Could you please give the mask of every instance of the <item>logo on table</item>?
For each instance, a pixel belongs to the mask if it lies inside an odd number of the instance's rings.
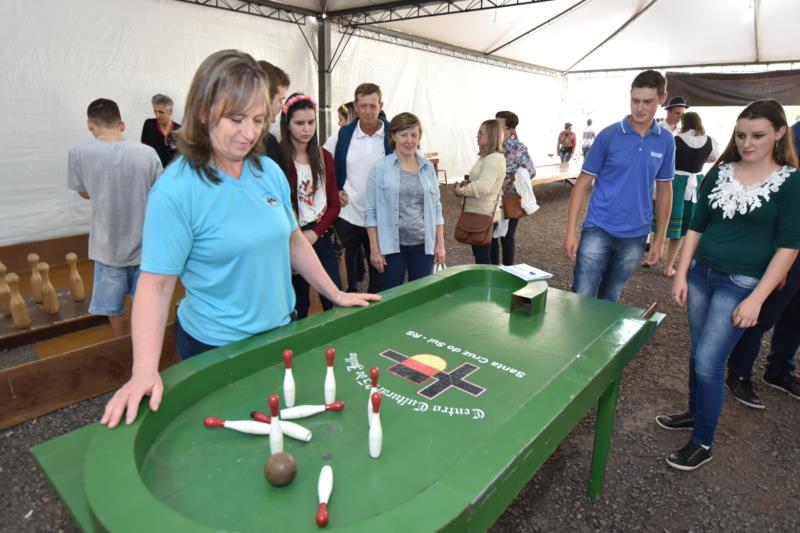
[[[485,392],[485,388],[466,380],[470,375],[479,370],[479,366],[469,363],[463,363],[449,372],[446,372],[447,363],[443,358],[429,354],[420,354],[409,356],[388,348],[379,355],[396,362],[387,369],[392,374],[418,385],[425,385],[416,393],[428,399],[434,399],[449,389],[454,388],[474,397],[478,397]]]

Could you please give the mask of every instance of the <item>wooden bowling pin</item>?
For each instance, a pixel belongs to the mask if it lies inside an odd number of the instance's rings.
[[[376,392],[371,395],[371,401],[373,409],[373,417],[369,428],[368,437],[369,453],[371,458],[377,458],[381,456],[382,442],[382,428],[380,416],[381,393]]]
[[[379,368],[374,367],[370,369],[369,373],[371,380],[371,387],[370,392],[368,398],[368,403],[367,407],[368,413],[368,424],[371,426],[373,414],[372,402],[371,398],[373,393],[377,392],[377,384],[379,373]]]
[[[41,286],[42,280],[40,273],[36,268],[40,260],[39,254],[34,253],[27,254],[27,260],[30,266],[31,272],[31,276],[30,280],[31,286],[31,293],[34,300],[38,303],[42,303],[43,301]]]
[[[269,439],[270,447],[270,453],[273,454],[283,451],[283,434],[279,417],[279,397],[275,393],[269,396],[268,401],[272,416],[270,427]]]
[[[331,496],[333,487],[333,476],[332,467],[329,465],[324,465],[321,470],[318,482],[318,490],[319,506],[316,518],[316,522],[319,527],[324,527],[328,524],[329,518],[327,506]]]
[[[65,257],[69,265],[70,270],[69,281],[70,291],[74,301],[81,301],[85,299],[85,290],[83,282],[77,268],[77,255],[70,251]]]
[[[285,373],[283,383],[284,404],[288,407],[293,407],[295,404],[295,395],[296,389],[295,382],[292,371],[292,363],[293,351],[288,349],[283,351],[282,355],[285,365]],[[281,413],[281,417],[283,418],[283,413]]]
[[[12,273],[6,275],[5,280],[9,287],[10,291],[10,309],[14,327],[19,328],[28,328],[31,324],[31,319],[26,304],[19,291],[19,278],[17,274]]]
[[[232,421],[224,420],[220,418],[212,416],[208,416],[204,420],[205,427],[210,428],[218,428],[223,427],[237,432],[255,435],[269,435],[271,426],[265,423],[252,420],[244,420]]]
[[[325,355],[327,364],[326,374],[324,382],[324,404],[330,404],[336,401],[336,385],[333,366],[333,363],[335,355],[335,349],[331,348],[327,348]]]
[[[49,264],[45,262],[41,262],[36,266],[42,278],[41,287],[43,302],[43,307],[48,314],[55,314],[59,312],[59,302],[57,293],[49,278]]]
[[[6,284],[5,278],[7,270],[6,266],[2,263],[0,263],[0,317],[5,316],[11,316],[11,310],[10,305],[11,293],[7,283]]]

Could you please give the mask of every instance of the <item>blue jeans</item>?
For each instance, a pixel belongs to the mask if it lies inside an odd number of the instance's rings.
[[[711,446],[724,399],[724,371],[727,358],[745,330],[732,324],[732,316],[735,309],[755,288],[759,279],[747,276],[723,273],[719,272],[693,261],[688,274],[688,314],[691,342],[689,377],[689,412],[694,415],[694,426],[692,439],[698,444]]]
[[[407,270],[409,282],[423,277],[432,274],[433,268],[433,255],[425,254],[425,246],[423,242],[422,244],[408,246],[400,245],[400,252],[385,255],[386,265],[383,274],[383,289],[388,289],[402,284]]]
[[[193,337],[184,330],[176,316],[174,331],[175,343],[179,359],[182,361],[199,354],[208,351],[217,347],[203,343]]]
[[[133,298],[140,271],[139,266],[116,267],[95,261],[92,295],[89,311],[92,315],[111,316],[120,316],[125,314],[125,299],[128,294]]]
[[[759,354],[763,335],[774,326],[770,349],[764,374],[765,376],[778,377],[792,374],[795,367],[794,356],[800,346],[800,259],[796,259],[787,276],[785,285],[782,289],[773,291],[763,304],[756,325],[746,330],[731,353],[728,362],[728,377],[751,379],[753,366]]]
[[[627,238],[615,237],[598,227],[587,227],[582,230],[574,269],[573,292],[586,296],[617,302],[624,286],[641,260],[643,255],[647,236]]]
[[[323,267],[328,275],[337,287],[341,289],[341,284],[339,272],[339,266],[330,235],[324,235],[317,240],[313,247]],[[301,276],[296,274],[292,276],[292,283],[296,297],[296,304],[297,318],[300,319],[307,317],[310,304],[309,295],[309,286],[306,280]],[[326,310],[333,308],[333,303],[326,298],[320,295],[320,299],[323,309]]]

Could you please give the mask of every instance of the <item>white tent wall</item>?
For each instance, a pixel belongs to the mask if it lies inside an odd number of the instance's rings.
[[[267,19],[168,0],[78,0],[55,2],[48,0],[0,1],[0,34],[4,35],[0,56],[0,152],[0,246],[87,232],[91,205],[66,187],[68,147],[91,137],[86,127],[86,106],[98,97],[112,98],[119,104],[129,139],[138,141],[144,120],[152,116],[151,95],[160,92],[171,96],[176,102],[175,119],[180,122],[190,79],[203,59],[216,50],[235,47],[281,66],[291,75],[293,87],[316,87],[316,65],[296,26]]]
[[[422,150],[439,152],[441,167],[447,169],[449,179],[459,179],[470,170],[477,158],[476,134],[482,121],[491,118],[500,110],[511,110],[520,117],[519,138],[528,145],[535,163],[545,163],[546,154],[554,152],[561,113],[561,78],[523,72],[440,55],[364,38],[352,37],[332,75],[332,108],[352,99],[356,86],[364,81],[378,84],[383,91],[384,108],[389,119],[400,112],[408,111],[418,116],[423,126]],[[335,49],[340,35],[334,31],[332,42]]]

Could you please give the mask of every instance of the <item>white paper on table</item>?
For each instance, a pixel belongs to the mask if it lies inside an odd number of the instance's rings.
[[[524,263],[508,266],[504,265],[500,266],[500,269],[518,277],[526,281],[533,281],[550,279],[554,276],[550,273]]]

